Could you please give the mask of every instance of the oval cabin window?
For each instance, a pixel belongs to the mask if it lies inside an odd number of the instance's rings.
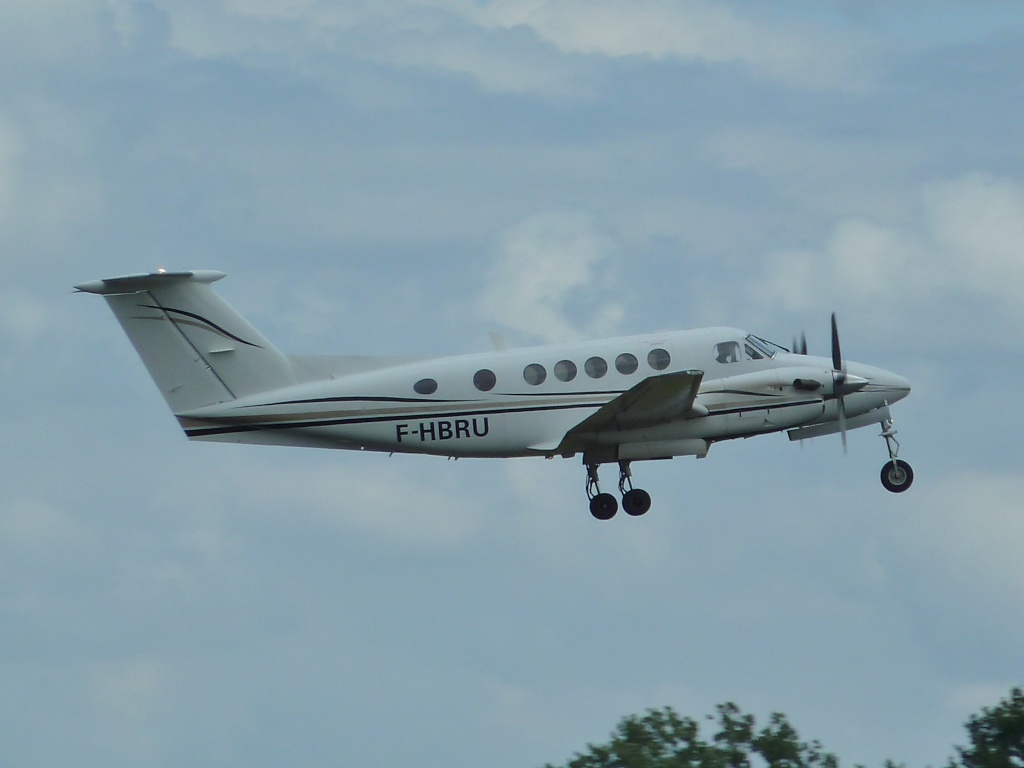
[[[437,391],[438,387],[436,380],[429,378],[425,378],[416,382],[413,387],[415,392],[422,395],[432,395]]]
[[[572,361],[566,360],[562,360],[555,364],[554,371],[556,378],[563,382],[570,382],[577,376],[577,367]]]
[[[585,364],[584,368],[588,376],[595,379],[600,379],[607,373],[608,367],[607,363],[603,358],[595,356],[588,359]]]
[[[617,356],[615,363],[616,368],[619,373],[626,375],[636,372],[639,364],[636,356],[629,353],[624,353]]]
[[[477,371],[473,378],[474,386],[479,390],[485,392],[490,391],[496,384],[496,376],[493,371],[486,369],[482,369]]]
[[[534,363],[527,366],[524,370],[523,375],[524,379],[528,384],[536,386],[541,384],[546,380],[547,372],[543,365],[538,363]]]
[[[671,356],[667,350],[661,348],[651,349],[647,357],[648,363],[652,369],[661,371],[666,369],[671,364]]]

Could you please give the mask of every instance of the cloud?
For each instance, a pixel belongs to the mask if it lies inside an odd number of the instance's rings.
[[[916,210],[902,224],[882,223],[862,216],[840,220],[819,249],[775,251],[762,258],[762,272],[750,289],[755,298],[765,304],[777,304],[789,312],[826,311],[840,300],[865,308],[887,307],[886,323],[891,321],[893,311],[929,324],[949,323],[949,301],[983,309],[974,320],[990,326],[994,312],[1019,331],[1024,331],[1024,306],[1019,302],[1020,285],[1024,283],[1024,261],[1019,254],[1019,243],[1024,241],[1024,186],[1015,181],[980,172],[928,185],[919,190]],[[971,316],[958,317],[958,325],[970,326]]]
[[[643,0],[634,3],[615,0],[498,0],[468,9],[469,16],[485,27],[508,29],[526,27],[565,54],[597,55],[616,58],[641,56],[717,65],[738,64],[757,74],[797,87],[812,88],[862,86],[867,68],[861,60],[856,68],[852,63],[861,58],[848,33],[840,40],[825,27],[757,17],[720,3]],[[464,3],[445,3],[449,7],[465,8]]]
[[[885,559],[891,593],[903,606],[903,615],[921,639],[921,644],[951,676],[966,686],[1010,684],[1014,664],[1019,671],[1019,638],[1024,628],[1024,606],[1018,598],[1024,589],[1024,564],[1019,555],[1019,543],[1024,535],[1024,518],[1020,513],[1020,500],[1024,494],[1024,479],[1016,475],[965,469],[913,489],[912,508],[888,524],[891,547]],[[986,694],[967,690],[954,691],[951,705],[963,706],[966,701],[980,700]],[[972,648],[973,652],[965,655],[964,648]]]
[[[551,211],[532,216],[513,227],[503,235],[484,290],[478,302],[479,313],[486,319],[550,342],[575,340],[587,335],[598,335],[612,331],[624,315],[621,305],[609,299],[608,282],[601,279],[615,246],[613,240],[601,231],[591,215],[577,211]],[[587,295],[586,307],[592,307],[590,317],[582,322],[571,317],[570,303],[577,295]]]
[[[409,0],[393,3],[347,2],[341,5],[320,0],[223,0],[219,3],[155,1],[171,21],[171,45],[195,58],[271,58],[291,69],[325,79],[324,54],[348,56],[378,63],[470,77],[486,90],[539,93],[550,96],[589,98],[592,67],[586,61],[635,57],[719,66],[738,65],[755,74],[796,88],[860,88],[870,78],[874,57],[865,54],[866,45],[847,29],[841,38],[827,26],[782,18],[770,18],[707,2],[678,3],[667,0],[645,0],[629,3],[618,0],[505,0],[481,4],[457,0]],[[138,37],[140,14],[124,9],[142,5],[119,3],[116,21],[120,37]],[[147,13],[146,29],[155,30],[153,14]]]
[[[1017,623],[1024,625],[1024,607],[1018,599],[1024,588],[1024,561],[1019,555],[1019,544],[1024,538],[1024,518],[1021,514],[1020,498],[1024,498],[1024,478],[977,471],[966,471],[950,475],[921,490],[912,524],[903,530],[908,548],[913,550],[944,588],[936,590],[945,605],[951,608],[981,603],[1002,606],[1003,615],[1012,615]]]
[[[472,541],[482,523],[482,511],[468,493],[459,490],[453,473],[436,476],[444,460],[436,457],[413,457],[414,469],[404,457],[389,462],[379,454],[368,455],[363,462],[349,454],[345,467],[327,472],[321,465],[300,469],[267,465],[247,487],[253,505],[273,515],[278,510],[302,510],[303,517],[312,525],[339,529],[362,535],[369,541],[383,542],[416,551],[444,551],[457,549]]]
[[[171,44],[177,51],[198,59],[232,58],[250,60],[262,67],[269,59],[275,68],[288,70],[327,83],[338,83],[338,58],[349,58],[393,67],[419,69],[439,75],[469,77],[488,91],[537,92],[564,97],[580,90],[579,66],[534,38],[514,30],[491,29],[474,22],[459,6],[414,1],[391,3],[348,2],[341,4],[312,0],[229,0],[219,3],[173,3],[157,0],[171,22]]]

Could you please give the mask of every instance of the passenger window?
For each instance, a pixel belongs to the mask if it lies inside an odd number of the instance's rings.
[[[437,391],[438,387],[436,380],[429,378],[425,378],[416,382],[413,387],[415,392],[422,395],[429,395],[433,394]]]
[[[577,367],[572,361],[566,360],[562,360],[555,364],[554,371],[556,378],[563,382],[570,382],[577,376]]]
[[[715,347],[716,360],[721,364],[739,362],[740,346],[738,342],[734,341],[728,341],[717,344]]]
[[[490,391],[496,384],[496,376],[493,371],[486,369],[482,369],[477,371],[473,378],[474,386],[479,390],[485,392]]]
[[[524,370],[523,375],[524,379],[528,384],[536,386],[541,384],[545,381],[547,374],[546,370],[542,364],[534,363],[527,366]]]
[[[670,365],[671,357],[668,351],[662,348],[656,348],[649,352],[647,357],[648,363],[652,369],[660,371],[665,369]]]
[[[617,356],[615,363],[616,368],[621,374],[628,375],[634,373],[638,368],[639,363],[636,357],[629,353],[624,353]]]
[[[587,375],[594,379],[600,379],[607,373],[608,367],[607,363],[603,358],[595,356],[587,360],[584,367]]]

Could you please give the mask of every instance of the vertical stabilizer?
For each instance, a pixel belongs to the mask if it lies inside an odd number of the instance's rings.
[[[171,409],[177,413],[287,386],[297,381],[289,361],[249,323],[213,290],[209,284],[223,277],[224,273],[209,271],[189,272],[163,272],[106,279],[75,286],[78,290],[103,295],[134,346]]]

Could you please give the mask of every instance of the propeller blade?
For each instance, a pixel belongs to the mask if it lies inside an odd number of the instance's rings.
[[[831,344],[834,384],[834,393],[836,398],[839,427],[843,445],[844,455],[848,452],[847,440],[846,415],[844,396],[847,380],[847,373],[841,352],[836,315],[833,311],[831,318]]]
[[[836,315],[833,311],[831,318],[832,359],[834,370],[839,371],[844,370],[841,352],[837,324]]]
[[[844,455],[848,454],[846,419],[846,413],[844,399],[841,394],[837,394],[837,398],[838,420],[840,431]]]
[[[800,354],[807,356],[808,350],[807,340],[805,332],[801,331],[800,338]]]

